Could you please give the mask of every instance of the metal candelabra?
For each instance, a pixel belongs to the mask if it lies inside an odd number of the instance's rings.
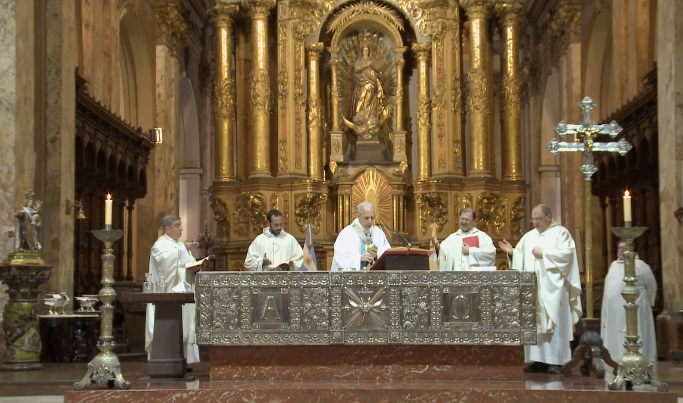
[[[101,310],[101,330],[98,344],[99,354],[89,362],[87,372],[81,381],[74,383],[74,388],[79,390],[93,384],[105,385],[111,388],[126,389],[130,388],[130,383],[126,381],[121,373],[119,359],[113,351],[114,345],[114,339],[112,330],[113,314],[114,308],[112,304],[116,297],[116,291],[111,287],[114,283],[113,274],[113,266],[114,258],[112,244],[123,236],[123,230],[113,230],[110,225],[106,225],[104,230],[92,230],[94,236],[104,243],[102,258],[103,264],[103,271],[101,283],[103,286],[99,292],[98,296],[102,303]]]
[[[608,384],[609,390],[620,390],[624,388],[632,390],[633,385],[650,384],[656,386],[658,391],[668,391],[668,385],[655,379],[653,371],[653,364],[646,359],[639,351],[642,343],[638,341],[639,337],[638,330],[638,306],[636,302],[641,292],[636,285],[636,267],[635,260],[636,254],[633,250],[634,240],[644,233],[647,227],[632,226],[631,222],[627,221],[624,227],[612,227],[613,233],[626,242],[626,251],[624,255],[624,281],[626,285],[622,291],[622,295],[626,302],[624,306],[626,313],[626,352],[618,366],[618,371],[613,381]]]

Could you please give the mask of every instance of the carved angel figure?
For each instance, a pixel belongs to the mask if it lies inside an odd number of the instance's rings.
[[[38,240],[38,230],[41,224],[40,214],[40,210],[42,202],[39,200],[33,201],[33,192],[27,192],[26,196],[27,198],[25,204],[15,215],[17,219],[15,249],[18,250],[37,252],[41,249],[41,245]]]

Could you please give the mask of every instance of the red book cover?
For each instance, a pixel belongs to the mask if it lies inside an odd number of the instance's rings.
[[[471,237],[467,237],[463,238],[463,244],[464,244],[470,247],[479,247],[479,238],[476,236],[469,236]]]

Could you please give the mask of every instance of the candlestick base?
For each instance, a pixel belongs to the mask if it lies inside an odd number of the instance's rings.
[[[612,359],[608,350],[604,347],[602,339],[599,332],[600,324],[600,320],[593,318],[582,318],[580,321],[583,332],[579,345],[574,351],[574,355],[571,361],[564,365],[563,372],[566,376],[570,376],[572,368],[581,363],[580,371],[582,376],[589,376],[591,372],[594,372],[597,378],[605,378],[605,372],[604,363],[613,368],[613,374],[617,375],[618,364]]]
[[[83,389],[88,386],[95,384],[111,388],[126,389],[130,389],[130,383],[125,380],[121,372],[119,360],[117,356],[109,351],[103,351],[89,362],[87,371],[82,380],[74,383],[74,389],[79,390]]]
[[[650,384],[656,387],[658,391],[665,392],[669,389],[668,384],[658,381],[654,375],[653,364],[646,359],[642,354],[628,352],[623,357],[619,365],[618,372],[614,380],[607,385],[610,390],[632,390],[634,385]]]

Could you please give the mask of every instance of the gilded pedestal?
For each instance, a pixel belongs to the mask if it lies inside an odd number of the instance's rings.
[[[26,370],[41,369],[40,359],[41,344],[36,313],[37,298],[39,285],[48,279],[51,273],[51,266],[43,264],[35,264],[19,263],[9,260],[0,265],[0,280],[8,286],[9,301],[4,310],[3,330],[5,331],[6,349],[0,369],[5,370]]]

